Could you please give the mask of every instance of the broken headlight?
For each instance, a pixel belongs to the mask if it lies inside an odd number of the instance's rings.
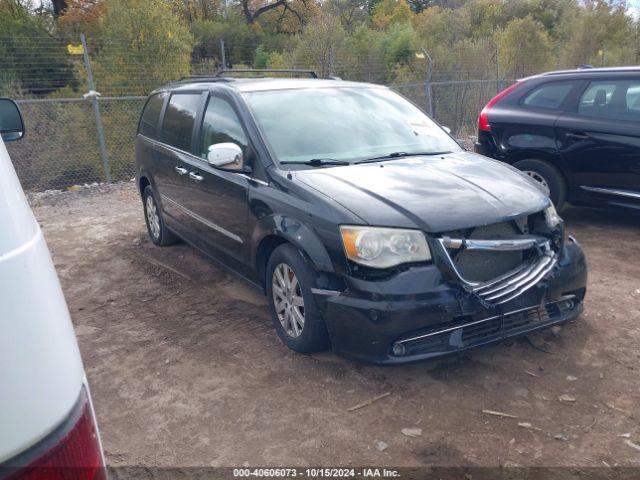
[[[562,219],[558,214],[552,202],[551,202],[548,208],[544,211],[545,221],[547,226],[550,230],[554,230],[556,227],[562,223]]]

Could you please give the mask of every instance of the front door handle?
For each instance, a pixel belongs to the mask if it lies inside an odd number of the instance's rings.
[[[202,179],[203,181],[203,176],[199,175],[194,172],[189,172],[189,178],[198,182],[200,182]]]
[[[178,174],[182,176],[188,173],[188,171],[187,169],[182,167],[177,166],[173,168]]]
[[[569,132],[565,134],[566,137],[575,140],[587,140],[591,137],[587,134],[583,133],[571,132]]]

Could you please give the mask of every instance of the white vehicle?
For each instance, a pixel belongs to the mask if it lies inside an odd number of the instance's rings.
[[[17,140],[24,136],[24,125],[17,105],[9,99],[0,99],[0,402],[0,479],[22,480],[31,479],[69,479],[101,480],[106,478],[103,453],[83,365],[65,300],[41,230],[30,209],[10,160],[4,141]]]

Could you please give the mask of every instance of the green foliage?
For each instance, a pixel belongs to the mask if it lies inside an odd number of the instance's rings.
[[[391,27],[382,40],[382,48],[386,64],[392,68],[397,64],[406,64],[413,59],[416,50],[413,45],[414,34],[411,24],[399,24]]]
[[[146,94],[148,85],[153,83],[160,85],[189,73],[190,62],[193,40],[188,28],[173,12],[169,4],[163,0],[106,0],[106,12],[101,24],[102,47],[94,58],[94,65],[97,81],[97,88],[104,94]]]
[[[625,5],[616,5],[604,0],[595,0],[586,4],[584,8],[577,9],[573,18],[565,24],[566,34],[562,56],[563,62],[570,65],[589,64],[601,66],[638,63],[638,28],[626,14]]]
[[[338,18],[323,10],[316,18],[314,22],[308,24],[299,38],[293,53],[293,58],[296,66],[309,66],[315,68],[317,74],[323,77],[327,77],[335,74],[336,70],[337,59],[341,54],[345,44],[346,34]]]
[[[27,10],[12,2],[0,3],[0,90],[8,93],[20,91],[39,95],[48,94],[59,88],[69,85],[73,86],[77,84],[74,74],[72,65],[64,44],[51,35],[44,20],[38,16],[30,14]]]
[[[503,78],[518,78],[551,69],[553,65],[553,48],[548,35],[539,23],[530,16],[524,18],[511,21],[500,38],[499,48],[501,73]]]
[[[412,12],[406,0],[381,0],[375,7],[371,19],[373,24],[380,29],[385,29],[398,24],[405,24],[411,22]]]

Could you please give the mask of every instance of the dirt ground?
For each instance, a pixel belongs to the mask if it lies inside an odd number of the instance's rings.
[[[328,353],[306,357],[289,351],[276,338],[262,294],[184,244],[158,249],[147,240],[140,201],[132,183],[63,193],[34,200],[35,212],[43,227],[71,311],[90,382],[108,463],[113,466],[297,466],[394,465],[486,466],[507,465],[540,466],[640,466],[640,406],[640,218],[573,207],[564,213],[569,231],[585,246],[590,270],[586,307],[582,318],[556,332],[547,332],[508,344],[479,349],[463,355],[397,367],[380,367],[354,363]],[[351,413],[348,408],[388,391],[391,395]],[[405,428],[420,428],[423,434],[412,439],[400,431]],[[503,412],[518,418],[487,415],[483,410]],[[379,441],[389,446],[381,452]],[[517,425],[530,422],[531,429]]]

